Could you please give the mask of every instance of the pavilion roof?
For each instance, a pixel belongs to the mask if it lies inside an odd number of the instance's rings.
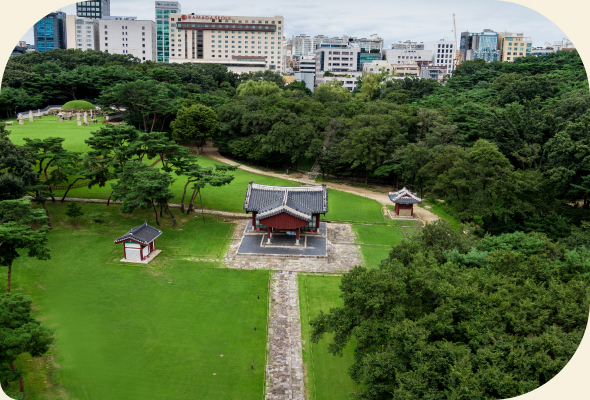
[[[406,187],[396,192],[390,192],[388,196],[393,203],[404,204],[413,204],[422,203],[422,199],[421,199],[414,193],[410,191]]]
[[[328,193],[326,185],[295,187],[290,187],[261,185],[250,181],[247,191],[243,208],[248,212],[257,211],[257,219],[263,219],[283,212],[304,220],[310,221],[313,214],[324,214],[328,212]]]
[[[115,239],[115,243],[119,243],[124,242],[127,240],[133,240],[146,245],[150,243],[162,234],[162,231],[151,226],[144,222],[144,224],[133,228],[123,236]]]

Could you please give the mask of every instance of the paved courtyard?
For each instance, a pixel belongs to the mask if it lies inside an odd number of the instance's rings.
[[[249,220],[239,220],[233,235],[229,250],[222,262],[224,267],[242,269],[267,269],[272,270],[327,273],[345,272],[362,263],[362,257],[359,246],[355,244],[356,237],[350,225],[346,224],[322,223],[325,228],[325,237],[316,237],[325,241],[326,256],[300,256],[296,254],[276,254],[278,247],[271,248],[270,254],[256,254],[238,253],[244,238],[250,235],[245,235],[246,229],[250,222]],[[252,235],[258,241],[262,240],[262,234]]]
[[[295,236],[284,233],[273,233],[271,240],[271,244],[267,244],[268,234],[264,231],[251,231],[251,221],[249,221],[244,230],[242,239],[237,251],[238,255],[290,256],[305,257],[311,256],[315,258],[320,257],[327,257],[327,252],[326,223],[322,222],[320,225],[320,232],[316,233],[302,234],[300,238],[300,244],[296,246],[296,240]]]

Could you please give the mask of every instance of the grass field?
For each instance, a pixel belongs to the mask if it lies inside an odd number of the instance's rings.
[[[49,137],[65,137],[64,148],[72,151],[85,152],[88,148],[84,141],[92,131],[99,129],[101,125],[77,126],[76,121],[67,121],[60,123],[56,117],[44,117],[44,120],[36,120],[32,123],[26,120],[24,125],[14,125],[8,128],[11,132],[10,138],[14,143],[22,145],[26,137],[43,139]],[[205,208],[234,212],[243,212],[243,204],[248,182],[253,181],[260,184],[286,186],[300,186],[296,182],[252,173],[240,170],[232,172],[235,177],[234,181],[229,185],[221,187],[207,187],[202,190],[202,200]],[[347,193],[334,190],[329,190],[329,214],[324,218],[337,221],[358,221],[372,223],[384,221],[379,203],[373,200]],[[89,190],[86,186],[68,191],[68,197],[107,199],[111,192],[110,182],[103,189],[96,186]],[[180,202],[184,187],[185,179],[181,176],[173,184],[171,188],[175,195],[171,202]],[[204,157],[199,157],[199,164],[205,167],[215,165],[211,159]],[[55,191],[56,196],[62,196],[65,190]]]
[[[418,228],[402,228],[402,226],[421,226],[421,222],[407,221],[391,221],[398,223],[404,223],[393,225],[354,225],[352,226],[357,236],[357,241],[362,244],[360,246],[364,261],[364,265],[368,268],[375,268],[379,266],[381,260],[388,257],[392,246],[401,243],[405,238],[401,229],[409,236],[416,232]]]
[[[168,399],[172,398],[201,399],[260,399],[263,393],[269,273],[265,271],[242,271],[215,268],[215,262],[183,261],[187,255],[216,259],[225,247],[224,240],[232,232],[233,224],[217,223],[213,217],[205,220],[178,216],[179,228],[171,229],[169,219],[164,218],[163,233],[156,241],[156,248],[164,250],[149,266],[118,262],[123,253],[121,245],[114,245],[113,240],[146,219],[147,213],[121,214],[118,206],[80,204],[85,214],[95,211],[111,213],[98,235],[98,227],[82,216],[76,228],[64,214],[66,205],[47,203],[54,227],[49,236],[52,258],[47,262],[22,257],[13,267],[13,291],[32,295],[36,317],[55,330],[55,345],[49,357],[29,362],[26,355],[21,356],[18,364],[28,372],[25,381],[27,399]]]
[[[11,133],[9,137],[13,143],[20,145],[24,144],[24,138],[44,139],[50,137],[60,137],[65,139],[63,146],[67,150],[79,152],[85,152],[89,149],[84,141],[89,137],[91,132],[99,129],[102,125],[103,117],[98,117],[98,124],[90,124],[89,128],[83,124],[79,127],[75,117],[70,121],[59,122],[59,117],[47,116],[42,119],[31,122],[26,118],[23,125],[19,125],[15,119],[12,126],[6,127]]]
[[[332,308],[342,306],[342,301],[339,288],[341,276],[298,275],[303,345],[303,358],[306,374],[306,387],[310,400],[346,400],[357,386],[348,375],[348,368],[354,363],[354,343],[350,343],[343,352],[343,357],[335,356],[328,352],[327,346],[332,336],[325,336],[316,344],[310,342],[310,330],[309,321],[317,316],[320,310],[327,312]]]

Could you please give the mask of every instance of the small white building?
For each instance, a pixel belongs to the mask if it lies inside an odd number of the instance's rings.
[[[161,250],[156,250],[155,245],[155,239],[159,237],[163,232],[145,223],[133,228],[123,236],[115,239],[114,244],[124,244],[124,257],[121,261],[131,262],[146,263],[148,262],[161,252]]]
[[[140,59],[142,62],[147,61],[151,61],[156,62],[156,26],[155,22],[146,20],[137,20],[136,17],[124,17],[110,16],[99,20],[99,34],[100,50],[110,53],[117,54],[129,54]]]

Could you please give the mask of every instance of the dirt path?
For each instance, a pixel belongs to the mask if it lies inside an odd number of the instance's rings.
[[[226,164],[239,166],[239,169],[252,173],[279,178],[310,185],[318,183],[311,179],[300,173],[295,173],[290,175],[278,174],[271,172],[262,171],[258,169],[243,165],[226,158],[219,154],[217,148],[214,148],[211,143],[206,143],[208,145],[203,148],[202,155],[212,159]],[[326,182],[327,187],[341,191],[361,196],[375,200],[384,206],[387,205],[392,205],[387,192],[380,192],[338,183]],[[414,212],[420,219],[426,223],[430,223],[439,219],[437,215],[421,207],[414,207]]]

